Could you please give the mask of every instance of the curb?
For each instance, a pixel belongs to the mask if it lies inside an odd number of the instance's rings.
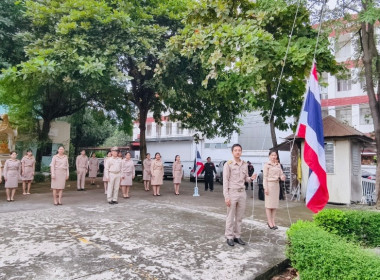
[[[290,260],[288,259],[286,259],[271,268],[265,272],[258,276],[253,279],[256,280],[266,280],[270,279],[276,275],[282,272],[287,268],[290,267]]]

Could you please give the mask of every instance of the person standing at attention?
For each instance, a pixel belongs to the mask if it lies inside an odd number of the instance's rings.
[[[106,196],[107,194],[108,181],[106,180],[105,173],[105,169],[106,161],[110,158],[112,157],[111,152],[108,152],[107,155],[108,156],[104,158],[103,163],[103,175],[104,189]]]
[[[89,177],[91,181],[91,185],[95,185],[95,179],[96,179],[99,168],[99,162],[97,158],[95,153],[92,153],[91,158],[89,160]]]
[[[7,159],[4,166],[4,176],[6,193],[7,201],[10,202],[14,202],[14,197],[16,190],[18,186],[18,182],[21,177],[21,163],[17,158],[17,154],[15,151],[11,151],[10,154],[10,159]]]
[[[81,150],[80,155],[77,156],[76,160],[77,180],[77,191],[85,191],[85,179],[88,168],[88,158],[86,155],[86,154],[85,150]]]
[[[225,233],[228,246],[234,246],[235,242],[241,245],[247,244],[241,239],[241,224],[245,210],[246,202],[245,182],[251,182],[256,179],[257,175],[253,173],[252,177],[248,177],[248,172],[247,163],[241,160],[242,148],[240,144],[234,144],[231,149],[233,157],[233,160],[229,160],[224,166],[223,171],[223,193],[227,209],[227,213]]]
[[[143,162],[143,178],[145,191],[149,191],[150,189],[149,185],[151,180],[151,165],[152,161],[150,157],[150,153],[148,153],[147,152],[146,157]]]
[[[131,154],[132,153],[128,152],[125,154],[125,158],[122,161],[121,182],[120,184],[122,189],[123,198],[127,199],[128,197],[129,199],[129,192],[130,188],[132,185],[133,180],[135,177],[135,168],[133,160],[131,158]]]
[[[183,175],[183,171],[182,164],[180,160],[180,156],[178,155],[175,156],[175,161],[173,164],[173,181],[175,193],[175,195],[179,195],[179,189]]]
[[[104,174],[105,178],[108,183],[107,192],[107,200],[109,204],[118,204],[117,199],[118,201],[118,195],[120,186],[121,174],[122,165],[122,161],[123,160],[118,157],[118,147],[113,147],[111,150],[112,157],[108,158],[105,165]]]
[[[50,166],[51,174],[51,188],[53,191],[53,197],[54,205],[62,205],[62,197],[63,191],[65,187],[66,181],[69,177],[69,170],[68,157],[64,153],[64,146],[59,146],[57,154],[53,156]]]
[[[215,174],[217,173],[216,170],[214,163],[212,162],[210,157],[207,157],[207,161],[204,166],[204,168],[201,174],[205,173],[204,179],[205,183],[205,191],[209,190],[207,189],[209,188],[211,193],[212,192],[213,192],[214,172]]]
[[[161,156],[158,152],[155,154],[155,158],[153,161],[151,165],[151,183],[153,190],[153,196],[161,196],[160,191],[160,187],[163,183],[164,169],[163,164],[161,160]]]
[[[254,168],[250,161],[247,161],[248,167],[247,165],[248,169],[248,176],[252,176],[254,173]],[[246,182],[245,185],[246,188],[244,189],[248,190],[249,183]],[[253,190],[253,182],[251,182],[251,190]]]
[[[263,174],[263,184],[265,196],[265,204],[267,219],[267,223],[269,228],[274,230],[279,228],[275,224],[275,219],[276,211],[279,205],[279,197],[280,189],[279,180],[283,181],[286,179],[280,165],[277,160],[278,156],[277,151],[271,150],[269,153],[269,161],[264,165]]]
[[[30,194],[31,184],[34,178],[35,168],[35,159],[30,149],[28,149],[26,155],[22,158],[21,162],[22,170],[22,175],[23,185],[22,183],[23,191],[23,195],[28,195]],[[27,186],[27,191],[26,188],[26,184]]]

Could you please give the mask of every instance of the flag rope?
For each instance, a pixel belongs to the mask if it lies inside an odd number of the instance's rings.
[[[286,62],[292,38],[299,9],[302,0],[298,0],[297,8],[292,27],[287,47],[283,61],[283,63],[280,75],[276,89],[272,106],[269,117],[269,121],[272,118],[275,104],[281,83]],[[316,43],[314,51],[313,62],[315,62],[315,59],[321,31],[322,21],[324,10],[327,0],[325,0],[322,6],[319,21],[319,26]],[[286,188],[284,183],[284,193],[286,204],[287,211],[290,223],[292,226],[292,221],[290,212],[289,207],[288,199],[286,195]],[[254,198],[254,194],[252,200],[252,220],[254,220],[254,205],[255,207]],[[294,132],[294,136],[292,142],[290,152],[291,156],[294,146],[295,140],[296,135]],[[290,167],[290,185],[292,188],[292,164]],[[251,224],[250,232],[250,236],[248,242],[250,244],[253,228],[253,224]],[[266,141],[267,133],[265,133],[262,145],[262,150],[264,149],[265,141]],[[299,116],[302,113],[300,112]]]

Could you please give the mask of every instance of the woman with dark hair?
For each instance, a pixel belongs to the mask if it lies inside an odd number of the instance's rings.
[[[180,161],[180,157],[181,156],[177,155],[175,156],[175,160],[173,164],[173,181],[175,193],[175,195],[179,195],[179,189],[181,182],[181,180],[183,176],[183,172],[182,165]]]
[[[263,174],[263,182],[265,197],[265,204],[268,226],[271,229],[279,229],[275,224],[275,217],[276,211],[279,206],[279,195],[280,191],[279,186],[279,180],[285,181],[285,177],[282,170],[280,165],[277,160],[279,154],[274,150],[269,151],[269,161],[264,165]]]
[[[152,161],[150,157],[150,153],[148,153],[147,152],[146,157],[143,162],[143,178],[145,191],[149,191],[150,190],[149,186],[151,179],[151,165]]]
[[[108,179],[106,179],[105,172],[103,169],[103,174],[104,190],[106,195],[107,195],[108,181]],[[110,150],[107,154],[107,155],[104,159],[103,163],[104,169],[106,165],[106,161],[112,157],[111,151]]]
[[[34,178],[35,168],[35,159],[30,149],[28,149],[26,155],[22,158],[21,162],[22,170],[22,175],[23,185],[22,183],[23,191],[23,195],[28,195],[30,194],[31,184]],[[27,185],[27,192],[26,189],[26,183]]]
[[[161,156],[158,152],[155,154],[155,158],[153,161],[151,165],[151,183],[153,190],[153,196],[161,196],[160,191],[160,187],[163,183],[164,169],[163,164],[161,160]]]
[[[122,191],[123,197],[125,199],[129,198],[129,192],[130,188],[132,185],[133,180],[135,176],[135,167],[132,159],[131,158],[131,154],[132,153],[128,152],[125,154],[125,158],[122,160],[121,177],[121,183],[120,183]]]
[[[90,159],[89,160],[88,167],[89,165],[89,177],[91,180],[91,185],[95,185],[95,182],[99,168],[99,162],[96,156],[95,152],[93,152]]]
[[[63,146],[59,146],[57,154],[53,156],[50,166],[51,172],[51,188],[53,191],[53,197],[54,205],[62,205],[62,196],[65,185],[69,177],[69,170],[68,157],[64,153],[65,151]]]
[[[10,159],[7,159],[4,166],[4,175],[5,185],[7,200],[9,202],[13,202],[15,193],[18,186],[18,182],[20,178],[21,172],[21,163],[17,158],[17,154],[15,151],[11,151],[10,154]]]

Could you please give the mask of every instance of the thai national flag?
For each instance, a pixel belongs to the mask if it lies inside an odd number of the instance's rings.
[[[297,131],[297,136],[305,139],[304,154],[304,160],[309,167],[309,176],[307,185],[306,200],[306,204],[309,209],[315,213],[319,212],[327,204],[329,197],[327,186],[326,165],[325,160],[324,141],[323,124],[321,110],[320,94],[319,90],[317,72],[315,63],[313,63],[311,74],[309,79],[306,97],[301,113],[299,124]]]
[[[194,175],[195,173],[197,178],[203,170],[204,169],[204,165],[201,158],[199,151],[196,148],[196,155],[194,165]]]

